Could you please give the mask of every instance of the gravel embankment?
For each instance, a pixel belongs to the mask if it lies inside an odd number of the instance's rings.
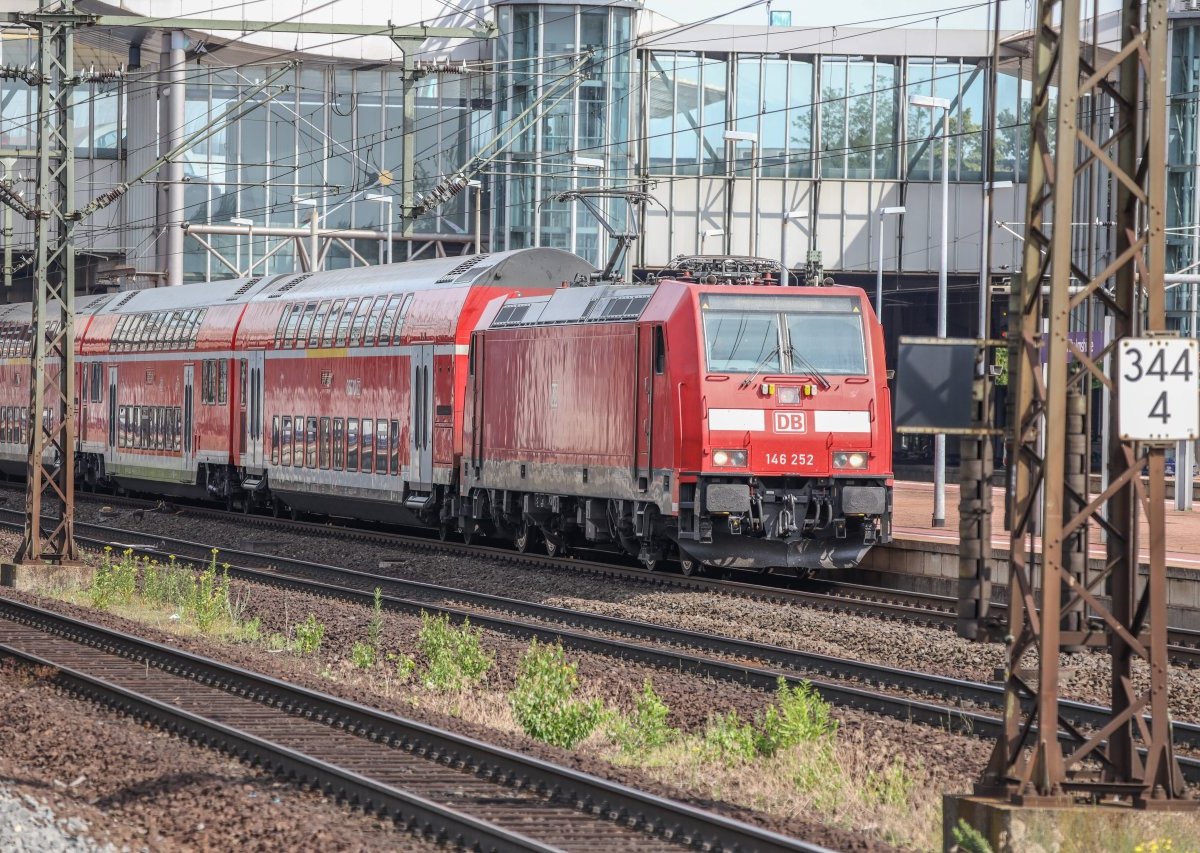
[[[307,849],[432,851],[433,847],[315,793],[303,792],[214,751],[197,747],[58,691],[35,673],[3,663],[0,672],[0,772],[10,784],[0,789],[0,849],[33,851],[186,850],[294,850]]]
[[[417,684],[401,685],[355,669],[348,661],[352,644],[364,639],[368,614],[364,608],[298,593],[238,583],[236,591],[246,599],[246,615],[263,618],[263,636],[290,631],[290,627],[311,613],[318,614],[327,631],[317,658],[272,652],[260,645],[219,643],[201,636],[179,636],[113,614],[4,589],[0,594],[46,606],[67,614],[281,678],[291,682],[479,738],[489,742],[698,805],[790,835],[845,850],[892,849],[871,836],[824,826],[808,815],[768,815],[730,803],[710,800],[712,792],[699,783],[692,789],[669,786],[636,769],[617,767],[585,751],[566,751],[532,740],[517,730],[507,712],[505,696],[513,684],[516,662],[527,644],[494,634],[484,634],[484,646],[496,659],[479,695],[461,699],[434,694]],[[585,692],[626,710],[647,677],[671,709],[671,724],[689,731],[703,725],[711,711],[737,710],[742,719],[753,719],[771,699],[761,691],[591,655],[572,654]],[[835,709],[841,733],[865,744],[872,755],[917,755],[936,783],[930,790],[966,789],[987,756],[987,745],[979,740],[848,709]],[[386,615],[381,646],[386,649],[414,650],[420,620],[390,613]]]
[[[449,586],[778,645],[788,648],[977,681],[991,681],[1004,664],[1003,646],[970,643],[945,630],[730,596],[650,586],[636,582],[576,575],[566,571],[525,567],[451,555],[413,552],[356,541],[349,544],[334,531],[327,535],[246,526],[215,519],[117,509],[116,515],[100,514],[101,501],[80,502],[78,513],[80,520],[236,548],[258,551]],[[1111,700],[1109,661],[1104,655],[1087,653],[1060,658],[1062,696],[1105,705]],[[1171,671],[1171,707],[1176,719],[1200,722],[1200,670],[1172,666]],[[380,570],[380,561],[396,562],[400,568]],[[1135,663],[1135,678],[1147,678],[1145,668]]]

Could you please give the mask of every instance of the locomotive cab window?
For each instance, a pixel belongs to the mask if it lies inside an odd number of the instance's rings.
[[[660,375],[665,372],[666,349],[664,331],[662,326],[656,326],[654,329],[654,373]]]
[[[700,298],[708,370],[712,372],[814,375],[863,375],[867,373],[864,333],[860,301],[854,297],[830,296],[786,296],[703,294]]]

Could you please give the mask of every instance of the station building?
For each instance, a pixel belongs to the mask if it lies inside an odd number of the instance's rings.
[[[403,51],[387,37],[197,29],[175,21],[158,28],[106,27],[81,31],[74,42],[78,69],[124,70],[120,78],[80,84],[75,101],[76,203],[81,204],[142,172],[173,145],[231,112],[237,116],[76,228],[81,290],[136,288],[383,261],[390,242],[395,260],[535,246],[561,247],[602,265],[612,246],[606,230],[582,204],[554,198],[565,190],[601,185],[646,190],[654,199],[632,223],[623,203],[606,202],[609,227],[641,230],[625,272],[633,278],[660,269],[681,254],[756,254],[778,258],[798,275],[818,258],[825,275],[873,290],[881,253],[887,337],[934,330],[942,222],[946,217],[950,335],[976,335],[982,235],[990,229],[993,246],[986,284],[999,290],[1021,263],[1032,39],[1029,32],[1003,32],[994,69],[991,32],[879,21],[838,28],[739,26],[715,21],[679,24],[656,13],[653,0],[557,3],[408,0],[379,3],[249,0],[233,7],[219,0],[78,0],[78,9],[104,14],[363,24],[428,24],[481,29],[494,21],[493,38],[425,40],[409,57],[415,101],[406,121]],[[1197,101],[1200,84],[1200,10],[1194,0],[1171,0],[1170,263],[1181,272],[1200,262]],[[0,79],[0,164],[15,188],[32,193],[30,152],[37,140],[35,93],[24,81]],[[11,252],[9,299],[28,297],[31,226],[9,216],[2,241]],[[1110,188],[1097,186],[1092,221],[1077,223],[1094,258],[1108,254]],[[29,31],[9,26],[0,40],[0,65],[26,67],[37,55]],[[436,205],[437,187],[474,160],[474,185]],[[910,104],[912,94],[949,100],[949,156],[943,162],[941,110]],[[416,214],[404,220],[404,149],[410,140]],[[1187,328],[1187,289],[1172,290],[1172,322]],[[1088,113],[1099,135],[1107,123],[1108,105],[1097,103]],[[1101,18],[1098,38],[1102,47],[1117,22]],[[994,182],[994,207],[983,215],[986,181]],[[941,210],[942,169],[949,175],[948,211]],[[24,0],[0,0],[0,11],[29,8]]]

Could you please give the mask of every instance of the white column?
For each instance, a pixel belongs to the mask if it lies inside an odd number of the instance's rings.
[[[164,223],[166,230],[166,284],[170,286],[182,285],[184,276],[184,233],[182,229],[185,206],[185,190],[183,160],[179,159],[166,165],[166,201]],[[167,95],[167,125],[163,133],[169,150],[183,142],[186,117],[186,37],[183,32],[171,32],[168,36],[170,47],[166,69]]]

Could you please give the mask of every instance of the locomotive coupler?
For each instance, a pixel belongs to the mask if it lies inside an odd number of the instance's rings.
[[[753,494],[750,499],[750,528],[753,533],[758,534],[762,534],[764,527],[763,522],[762,499],[759,495]]]
[[[742,531],[742,520],[740,516],[735,516],[731,515],[728,517],[729,529],[730,533],[734,535],[740,535]]]

